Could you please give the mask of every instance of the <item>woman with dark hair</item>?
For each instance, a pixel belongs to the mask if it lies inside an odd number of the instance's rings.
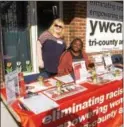
[[[80,38],[75,38],[71,43],[69,48],[61,55],[58,68],[58,75],[62,75],[72,73],[73,71],[72,62],[76,60],[85,60],[86,64],[87,67],[89,63],[88,58],[85,52],[82,51],[83,45],[83,43]]]

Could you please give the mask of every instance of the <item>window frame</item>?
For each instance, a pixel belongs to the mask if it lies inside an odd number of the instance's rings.
[[[33,68],[32,72],[26,73],[28,72],[24,72],[24,75],[29,75],[39,73],[37,60],[36,49],[36,42],[38,37],[38,33],[37,18],[37,4],[36,2],[38,1],[29,1],[29,12],[28,16],[30,17],[28,17],[30,20],[28,23],[30,27],[30,39],[31,53],[30,51],[31,55],[31,59],[32,67]],[[63,1],[58,1],[59,3],[59,17],[63,19]]]

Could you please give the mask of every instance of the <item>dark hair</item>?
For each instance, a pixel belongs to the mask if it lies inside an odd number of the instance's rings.
[[[68,49],[68,50],[72,49],[72,46],[75,41],[80,41],[81,43],[81,51],[83,47],[83,41],[79,38],[75,38],[70,44],[69,48]]]

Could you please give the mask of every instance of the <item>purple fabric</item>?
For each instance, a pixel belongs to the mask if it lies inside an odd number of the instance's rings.
[[[65,44],[63,43],[61,44],[57,43],[57,39],[55,42],[55,40],[51,40],[47,39],[44,43],[42,48],[42,52],[44,64],[45,70],[52,73],[57,73],[57,70],[59,62],[60,57],[63,52],[64,52],[65,48]]]

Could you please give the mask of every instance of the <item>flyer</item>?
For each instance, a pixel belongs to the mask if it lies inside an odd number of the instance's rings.
[[[88,72],[86,68],[85,61],[81,60],[80,61],[76,61],[72,63],[73,69],[74,71],[75,83],[78,84],[85,82],[87,80]]]

